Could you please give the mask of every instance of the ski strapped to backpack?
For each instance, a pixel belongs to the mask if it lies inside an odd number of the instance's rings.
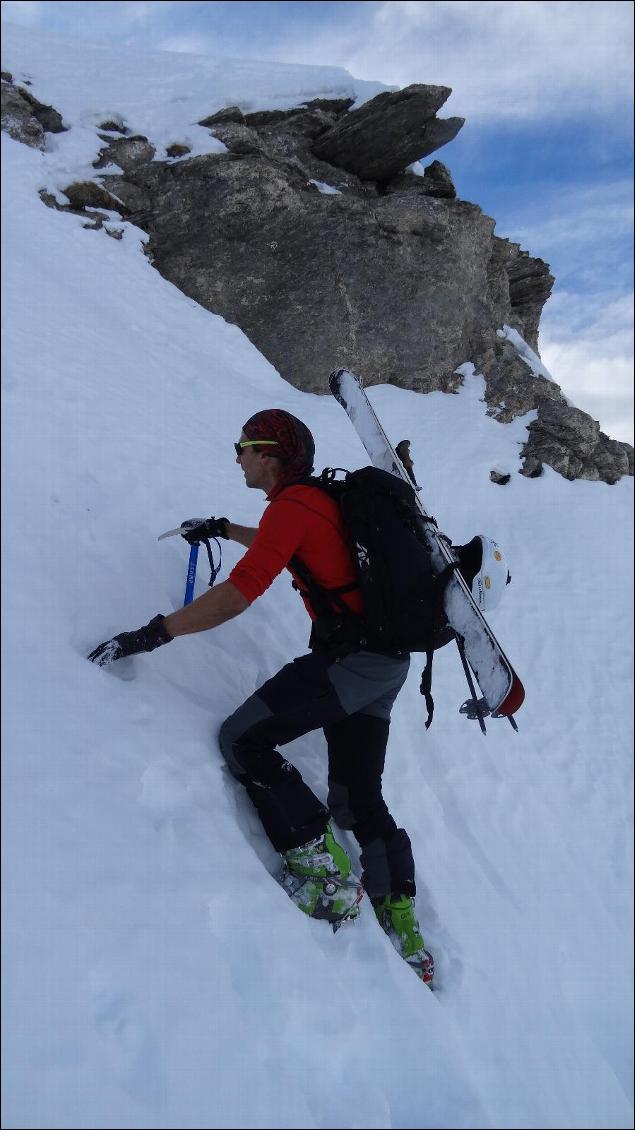
[[[483,615],[484,602],[473,577],[463,575],[469,553],[460,561],[460,550],[454,550],[448,538],[443,535],[423,505],[415,479],[407,447],[399,444],[404,461],[396,454],[370,402],[359,377],[347,370],[337,369],[330,375],[329,389],[347,414],[374,466],[415,490],[414,503],[423,521],[421,528],[426,539],[433,574],[443,586],[443,609],[449,638],[456,638],[472,696],[460,711],[468,717],[477,719],[485,732],[484,717],[507,717],[513,728],[517,728],[512,717],[524,702],[525,694],[522,683]],[[483,552],[489,553],[497,570],[495,585],[504,587],[509,578],[502,555],[494,542],[479,536],[473,542],[480,541]],[[477,698],[470,671],[480,689],[483,698]],[[422,681],[422,691],[426,694],[427,673]],[[476,581],[483,579],[486,585],[493,578],[477,576]]]

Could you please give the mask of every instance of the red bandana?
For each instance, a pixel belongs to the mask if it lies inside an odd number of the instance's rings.
[[[243,431],[249,440],[275,440],[278,447],[262,448],[283,461],[282,474],[269,498],[275,496],[285,487],[312,474],[315,447],[312,435],[304,423],[286,411],[278,409],[269,409],[257,413],[244,424]]]

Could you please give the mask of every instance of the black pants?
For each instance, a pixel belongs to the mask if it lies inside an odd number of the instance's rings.
[[[352,831],[361,847],[362,880],[370,897],[378,899],[391,892],[415,895],[414,863],[409,839],[405,831],[398,828],[384,801],[381,788],[392,704],[407,675],[408,659],[361,652],[337,660],[317,651],[287,664],[224,722],[220,734],[220,748],[234,776],[244,785],[276,850],[281,853],[322,835],[331,816],[339,826]],[[276,748],[321,727],[328,744],[328,801],[325,807],[306,784],[298,771]]]

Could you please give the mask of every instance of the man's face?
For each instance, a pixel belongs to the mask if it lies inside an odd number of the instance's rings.
[[[236,458],[236,462],[241,466],[245,479],[245,483],[247,487],[259,489],[268,489],[269,476],[266,465],[270,461],[265,459],[253,446],[242,448],[241,452]],[[240,441],[247,441],[247,436],[241,432]]]

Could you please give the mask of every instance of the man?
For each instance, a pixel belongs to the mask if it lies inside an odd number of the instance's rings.
[[[371,898],[378,920],[397,949],[424,981],[431,983],[434,963],[424,944],[414,912],[415,870],[410,841],[404,829],[398,828],[383,799],[381,786],[392,705],[408,674],[409,654],[371,650],[360,642],[363,610],[356,567],[337,502],[308,479],[313,471],[314,441],[306,425],[289,413],[275,409],[259,412],[248,420],[234,448],[248,487],[263,490],[269,503],[257,528],[239,526],[225,518],[183,522],[184,536],[191,543],[213,535],[237,541],[248,550],[223,583],[169,616],[158,615],[139,631],[120,634],[96,648],[88,658],[100,665],[171,642],[175,637],[214,628],[244,611],[286,566],[292,574],[313,623],[309,653],[291,662],[256,691],[222,725],[218,742],[232,775],[246,788],[273,846],[283,857],[282,883],[293,900],[305,913],[338,925],[357,916],[363,888]],[[297,769],[276,749],[317,728],[323,728],[328,748],[328,798],[326,807],[308,787]],[[342,828],[352,830],[361,848],[362,888],[352,876],[351,862],[334,835],[330,816]]]

